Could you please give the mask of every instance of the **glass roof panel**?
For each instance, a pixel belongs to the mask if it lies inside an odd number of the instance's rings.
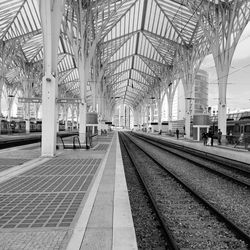
[[[104,73],[103,80],[104,90],[107,86],[116,93],[123,94],[129,103],[133,104],[136,96],[144,94],[160,80],[167,66],[173,66],[177,49],[181,46],[187,48],[198,42],[202,43],[198,49],[204,51],[206,39],[200,26],[197,14],[190,6],[190,2],[183,0],[111,0],[99,1],[93,0],[83,1],[84,6],[79,5],[77,1],[66,0],[65,11],[62,24],[58,51],[59,57],[58,70],[60,78],[60,84],[64,84],[75,95],[79,89],[79,77],[76,62],[77,56],[72,48],[72,44],[79,41],[83,35],[87,42],[86,51],[97,41],[97,63]],[[1,57],[0,64],[4,61],[13,69],[13,65],[22,69],[22,64],[28,62],[42,65],[43,55],[43,45],[40,16],[37,0],[1,0],[0,5],[0,40],[11,44],[11,40],[19,42],[13,44],[12,54],[7,59]],[[77,25],[79,21],[76,12],[82,7],[83,21],[89,17],[84,34],[80,35]],[[194,9],[199,7],[204,1],[195,1]],[[68,32],[72,26],[72,36]],[[13,74],[10,69],[9,76]]]

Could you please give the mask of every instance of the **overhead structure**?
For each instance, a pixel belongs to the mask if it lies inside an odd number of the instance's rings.
[[[84,137],[86,111],[97,111],[102,119],[109,116],[115,105],[125,103],[135,110],[143,110],[141,105],[153,95],[155,89],[160,89],[166,91],[169,107],[172,107],[173,96],[178,83],[182,80],[184,87],[186,100],[190,100],[194,77],[203,59],[207,54],[212,53],[214,57],[217,70],[220,93],[219,104],[221,116],[221,125],[223,134],[227,133],[224,127],[226,101],[225,90],[227,78],[222,77],[224,73],[228,75],[228,66],[230,65],[233,53],[242,32],[249,20],[250,3],[246,0],[197,0],[193,1],[181,0],[65,0],[62,11],[62,17],[60,22],[57,52],[58,56],[56,72],[50,72],[56,74],[58,85],[58,98],[62,97],[79,98],[83,101],[79,108],[80,122],[80,130]],[[24,96],[35,97],[42,97],[42,78],[45,72],[44,29],[42,29],[39,1],[35,0],[2,0],[0,4],[0,94],[4,85],[14,88],[24,89]],[[189,109],[190,104],[186,101],[186,124],[190,122]],[[224,64],[219,58],[230,58]],[[171,120],[171,109],[169,117]]]

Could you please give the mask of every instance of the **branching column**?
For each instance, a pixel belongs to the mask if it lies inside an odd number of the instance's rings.
[[[74,128],[74,121],[75,111],[75,107],[73,104],[71,107],[71,118],[72,128],[72,132]]]
[[[139,110],[137,109],[135,110],[134,111],[134,125],[137,125],[138,127],[139,123]]]
[[[48,0],[46,1],[40,0],[40,13],[42,24],[43,37],[44,49],[44,66],[45,74],[42,81],[42,156],[54,156],[56,149],[56,128],[57,114],[56,99],[58,95],[57,63],[58,54],[58,46],[60,30],[62,16],[64,12],[64,0]]]
[[[28,98],[30,98],[32,94],[32,89],[31,80],[29,78],[25,78],[23,82],[23,86],[24,96]],[[25,121],[26,133],[30,133],[30,104],[29,102],[24,104],[25,117]],[[29,76],[29,72],[25,72],[28,74]]]
[[[65,126],[65,131],[68,130],[67,122],[68,120],[68,108],[69,110],[68,104],[63,104],[63,119]]]
[[[41,104],[40,103],[36,103],[35,106],[35,118],[36,122],[38,119],[38,115]]]
[[[165,93],[167,98],[168,104],[168,132],[171,132],[172,130],[172,121],[173,103],[174,97],[179,81],[173,79],[176,78],[176,73],[173,68],[174,67],[168,67],[166,71],[165,72],[165,76],[163,82],[163,89]],[[163,95],[163,99],[164,97],[165,95]]]
[[[76,121],[77,131],[79,127],[78,128],[79,124],[79,113],[80,115],[79,107],[79,103],[76,107]]]
[[[185,97],[185,130],[186,138],[190,138],[191,131],[190,130],[191,119],[192,111],[192,100],[194,99],[193,86],[194,86],[195,72],[191,71],[189,72],[185,72],[183,82],[182,80],[183,84]]]
[[[183,81],[182,81],[184,89],[185,99],[185,128],[186,138],[190,138],[190,127],[191,115],[190,103],[193,98],[194,93],[193,92],[194,82],[195,76],[199,69],[200,65],[204,58],[207,54],[209,50],[209,47],[206,41],[205,37],[201,37],[198,44],[196,44],[190,47],[185,46],[181,46],[177,49],[175,65],[176,69],[178,69],[179,73],[183,75]]]
[[[16,95],[12,94],[13,92],[8,96],[10,97],[7,97],[7,102],[8,116],[8,121],[11,121],[11,114],[14,100],[14,96]]]
[[[168,129],[170,133],[172,130],[172,121],[173,107],[173,103],[174,97],[178,84],[175,80],[175,82],[167,82],[167,86],[165,91],[167,96],[168,106]]]
[[[162,92],[162,88],[160,87],[159,86],[157,100],[158,116],[158,129],[159,131],[162,130],[162,105],[164,98],[165,94],[163,93]]]
[[[201,21],[201,26],[206,37],[211,45],[211,49],[215,63],[217,73],[219,90],[218,109],[218,128],[220,128],[222,132],[222,141],[225,142],[226,130],[226,112],[227,108],[226,97],[227,86],[229,71],[233,56],[240,37],[250,18],[250,0],[224,1],[220,0],[204,1],[198,10],[196,6],[200,2],[197,0],[188,2],[189,7],[194,10],[196,7],[196,12]]]
[[[2,115],[2,107],[1,102],[2,98],[3,88],[4,82],[3,75],[0,75],[0,115]],[[1,118],[0,120],[0,135],[1,133]]]
[[[83,144],[85,142],[86,136],[86,118],[87,112],[86,93],[86,87],[88,78],[88,74],[89,70],[90,69],[86,63],[84,57],[83,59],[83,55],[79,54],[78,66],[79,70],[80,88],[80,94],[82,101],[79,105],[79,134],[80,142]]]

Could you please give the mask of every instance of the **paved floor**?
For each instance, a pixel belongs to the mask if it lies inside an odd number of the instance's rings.
[[[29,250],[40,249],[70,249],[137,249],[136,242],[124,175],[117,135],[112,133],[105,137],[101,137],[96,147],[90,150],[59,150],[55,158],[39,158],[40,150],[39,144],[28,145],[0,151],[0,250],[9,249],[14,250],[25,249]],[[121,235],[126,242],[120,242]]]

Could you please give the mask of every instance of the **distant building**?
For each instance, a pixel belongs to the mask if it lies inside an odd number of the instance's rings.
[[[191,112],[191,117],[195,114],[203,114],[208,112],[208,74],[207,72],[203,70],[199,70],[195,78],[195,83],[193,87],[192,95],[191,95],[189,111]],[[179,84],[176,94],[174,98],[173,107],[173,120],[180,120],[184,119],[185,115],[185,98],[184,89],[182,84]]]
[[[193,94],[194,92],[194,98],[192,114],[202,114],[207,113],[208,107],[208,74],[207,72],[203,70],[199,70],[195,78],[195,84]]]

